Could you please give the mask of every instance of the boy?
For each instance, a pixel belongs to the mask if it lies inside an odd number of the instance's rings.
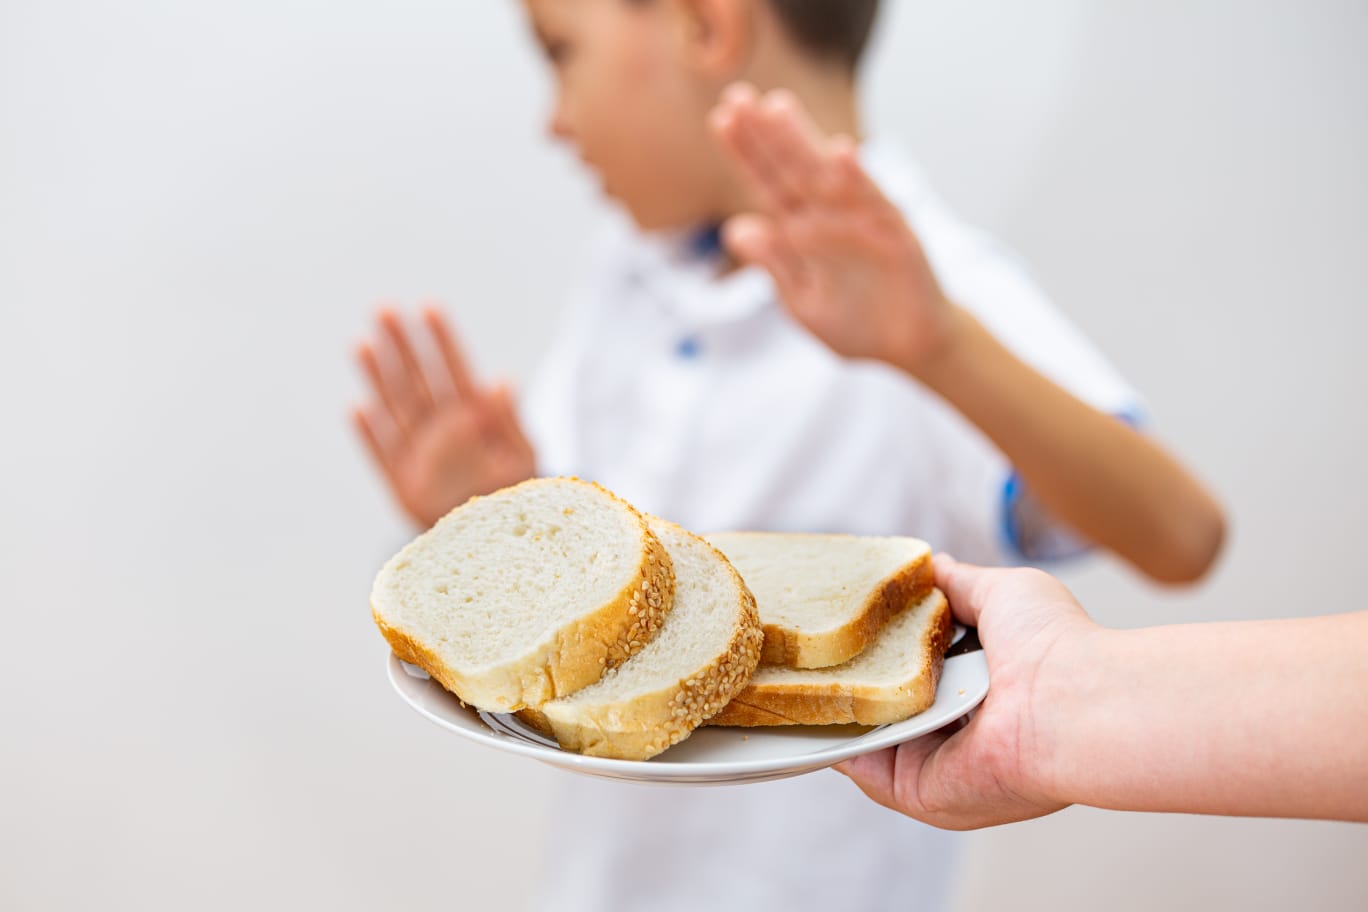
[[[356,422],[405,510],[424,526],[469,496],[537,474],[576,474],[599,481],[642,508],[697,530],[758,529],[917,535],[970,561],[1001,563],[1061,556],[1082,539],[1109,548],[1157,580],[1191,580],[1203,575],[1218,550],[1223,520],[1208,496],[1164,452],[1115,415],[1135,420],[1140,400],[1041,296],[1009,253],[957,221],[895,150],[829,136],[859,136],[854,73],[876,12],[876,0],[527,0],[526,7],[559,86],[551,132],[574,147],[636,224],[611,236],[589,285],[573,304],[528,400],[526,435],[507,390],[482,387],[469,376],[450,330],[435,311],[424,316],[446,370],[432,371],[392,312],[383,314],[378,339],[359,354],[378,396]],[[548,909],[824,908],[938,908],[947,900],[953,842],[856,798],[837,776],[821,775],[718,791],[638,789],[581,778],[567,780],[552,825],[542,886]],[[777,94],[761,99],[748,87],[723,89],[741,79]]]

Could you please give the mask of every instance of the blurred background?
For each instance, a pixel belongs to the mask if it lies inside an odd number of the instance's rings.
[[[0,686],[0,908],[518,908],[556,771],[465,744],[419,718],[390,692],[366,601],[374,571],[410,535],[351,436],[345,409],[360,387],[348,354],[380,300],[447,302],[485,375],[524,380],[544,348],[601,204],[569,155],[543,141],[549,85],[514,2],[242,0],[233,4],[0,0],[0,575],[5,587]],[[1054,299],[1148,396],[1157,430],[1222,496],[1235,530],[1221,569],[1198,590],[1161,591],[1103,559],[1066,577],[1095,616],[1116,626],[1362,610],[1368,370],[1363,353],[1368,262],[1368,3],[1344,2],[888,1],[866,84],[871,131],[903,141],[955,207],[1023,252]],[[1200,907],[1362,909],[1368,893],[1368,826],[1146,816],[1073,809],[1042,821],[971,835],[958,909]]]

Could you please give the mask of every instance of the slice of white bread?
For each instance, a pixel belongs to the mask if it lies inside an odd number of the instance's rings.
[[[817,669],[796,669],[768,666],[758,668],[747,687],[707,723],[711,725],[739,726],[814,725],[846,723],[877,725],[900,721],[925,710],[932,704],[954,626],[948,604],[941,592],[935,589],[890,621],[873,645],[855,659],[836,667]]]
[[[650,517],[651,529],[671,554],[677,581],[674,604],[657,637],[633,658],[605,674],[599,682],[569,696],[518,714],[525,721],[556,740],[564,748],[594,756],[633,760],[646,760],[684,739],[744,687],[757,666],[763,638],[753,597],[740,577],[720,553],[701,538],[671,523]]]
[[[756,597],[765,636],[762,664],[799,668],[818,668],[840,665],[863,652],[891,618],[930,590],[934,582],[930,548],[925,542],[913,538],[750,532],[727,532],[705,536],[731,561]]]
[[[400,551],[378,574],[371,596],[372,616],[398,658],[421,667],[464,702],[489,711],[511,712],[564,696],[596,682],[606,671],[639,651],[655,636],[674,599],[672,561],[639,512],[598,485],[569,478],[535,479],[464,503]]]

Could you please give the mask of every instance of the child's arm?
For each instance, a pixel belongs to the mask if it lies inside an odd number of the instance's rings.
[[[532,477],[535,470],[535,455],[519,424],[508,387],[481,387],[472,380],[453,333],[436,309],[424,311],[424,323],[430,336],[430,356],[425,358],[410,338],[397,314],[387,309],[380,313],[375,340],[360,344],[356,355],[372,389],[372,402],[354,409],[353,422],[401,506],[414,522],[425,529],[471,496],[487,493]]]
[[[1114,551],[1154,579],[1170,582],[1194,581],[1208,571],[1225,534],[1222,512],[1206,491],[1160,447],[1119,420],[1095,410],[1021,361],[964,310],[946,299],[916,237],[901,214],[861,169],[850,139],[822,139],[791,95],[779,91],[761,100],[745,86],[730,89],[714,114],[713,127],[756,197],[760,214],[737,216],[726,224],[725,239],[737,258],[770,271],[786,305],[799,321],[841,356],[878,359],[902,369],[949,402],[999,447],[1049,514],[1093,542]]]
[[[880,804],[943,828],[968,829],[1034,818],[1076,803],[1119,810],[1336,819],[1368,822],[1368,673],[1368,612],[1313,618],[1115,630],[1095,626],[1062,584],[1037,570],[981,570],[938,557],[935,576],[961,622],[977,625],[990,669],[993,689],[968,725],[842,763],[837,767]]]

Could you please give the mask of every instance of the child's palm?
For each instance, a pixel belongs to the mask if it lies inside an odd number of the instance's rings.
[[[715,116],[714,128],[737,164],[761,212],[734,217],[725,228],[728,246],[741,260],[763,266],[772,274],[783,300],[795,317],[840,355],[916,364],[934,352],[943,339],[950,310],[916,237],[901,214],[862,170],[849,139],[823,140],[790,95],[779,92],[762,101],[744,87],[730,92]]]
[[[534,469],[531,449],[520,433],[506,433],[499,413],[504,407],[501,392],[480,392],[480,399],[473,407],[457,402],[434,410],[396,453],[391,475],[395,495],[412,518],[427,526],[473,495],[487,493],[531,477]]]
[[[506,388],[480,388],[472,382],[451,333],[437,312],[429,310],[424,317],[445,365],[445,374],[423,366],[394,313],[383,313],[376,346],[364,345],[358,354],[376,397],[369,409],[358,408],[354,415],[357,426],[402,508],[424,528],[472,496],[487,493],[533,476],[536,457],[518,422],[510,394]],[[391,371],[383,371],[376,350],[390,354]]]
[[[884,198],[852,192],[828,200],[824,206],[782,211],[770,217],[778,243],[787,246],[799,265],[792,279],[781,284],[781,292],[795,317],[836,352],[842,356],[891,359],[905,352],[919,357],[939,337],[941,313],[939,291],[917,241],[898,212]],[[738,228],[744,237],[744,222]]]

